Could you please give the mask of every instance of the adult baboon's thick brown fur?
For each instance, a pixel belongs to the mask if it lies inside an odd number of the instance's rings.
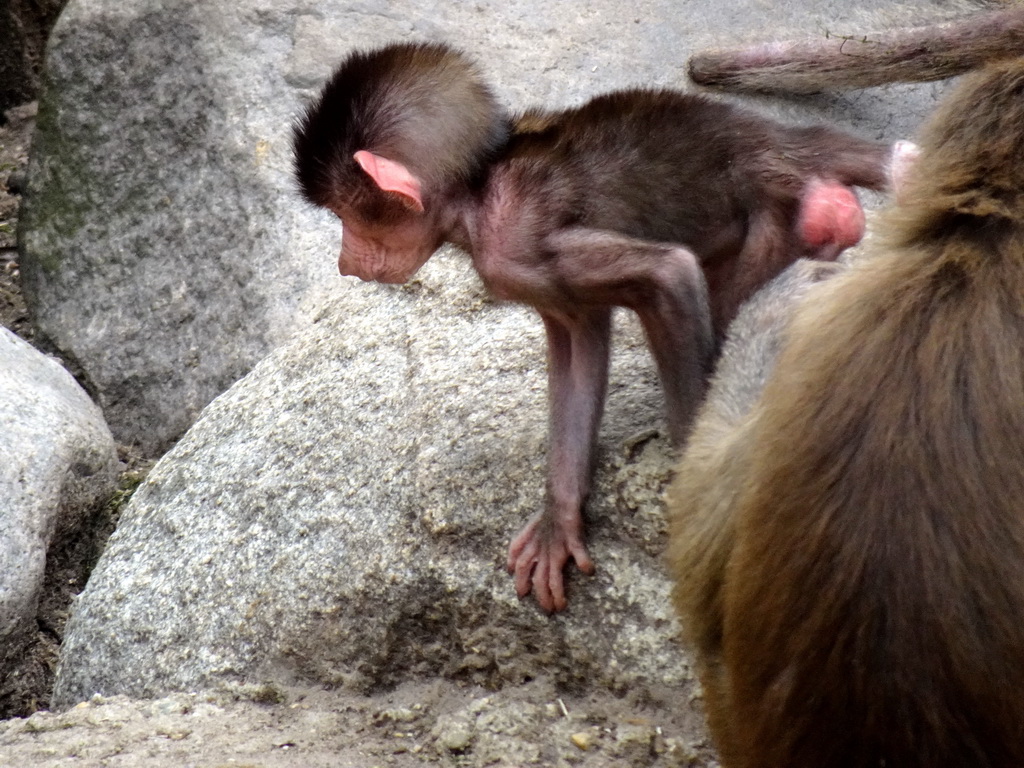
[[[776,368],[750,412],[725,430],[712,405],[731,384],[717,380],[670,494],[673,525],[670,555],[677,582],[675,600],[698,658],[712,730],[726,768],[1024,767],[1024,63],[1023,58],[970,76],[932,119],[898,205],[882,216],[872,257],[822,285],[796,315]]]

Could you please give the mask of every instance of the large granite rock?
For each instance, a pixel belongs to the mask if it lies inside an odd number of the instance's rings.
[[[314,325],[211,404],[188,434],[158,463],[129,505],[67,626],[54,704],[64,707],[97,693],[149,696],[236,680],[346,684],[365,691],[423,675],[442,675],[495,686],[548,674],[568,686],[688,686],[689,669],[677,645],[660,555],[665,531],[658,498],[669,477],[673,456],[657,428],[661,397],[635,321],[624,321],[614,364],[599,476],[589,515],[598,575],[571,579],[571,611],[554,619],[542,615],[531,601],[519,603],[503,566],[508,539],[542,503],[545,456],[545,383],[542,328],[526,310],[494,306],[467,275],[463,258],[440,256],[408,287],[367,286],[359,295],[331,301]]]

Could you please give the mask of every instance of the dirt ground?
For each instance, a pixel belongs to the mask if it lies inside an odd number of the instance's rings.
[[[0,722],[0,765],[61,766],[144,766],[156,768],[208,767],[409,768],[416,766],[579,766],[585,768],[620,766],[715,766],[707,744],[687,737],[696,713],[688,703],[641,701],[604,694],[583,698],[561,697],[543,681],[494,692],[438,680],[405,684],[396,690],[370,697],[308,688],[283,689],[257,686],[213,693],[178,694],[155,701],[139,702],[120,697],[95,698],[63,714],[38,713],[28,718]],[[685,717],[668,714],[669,708],[688,713]]]
[[[83,588],[122,507],[149,467],[127,447],[120,449],[126,466],[117,495],[94,513],[89,534],[54,543],[50,553],[37,633],[20,666],[0,682],[0,718],[0,754],[0,766],[94,766],[164,768],[291,768],[412,768],[416,766],[540,766],[698,768],[717,765],[704,731],[701,699],[679,700],[679,691],[567,694],[543,678],[495,692],[446,680],[415,681],[371,696],[314,687],[241,686],[212,692],[178,694],[152,702],[99,696],[64,713],[47,712],[59,647],[73,596]],[[16,245],[18,211],[36,110],[34,103],[10,109],[0,129],[0,324],[45,350],[33,327],[22,295]]]

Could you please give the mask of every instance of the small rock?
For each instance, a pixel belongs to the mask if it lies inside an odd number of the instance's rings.
[[[622,724],[616,728],[616,737],[613,754],[621,758],[628,764],[640,764],[644,761],[654,756],[654,743],[656,734],[654,728],[647,725]]]
[[[27,175],[22,171],[14,171],[8,177],[6,183],[6,187],[9,194],[16,195],[21,195],[24,191]]]
[[[594,741],[592,734],[585,732],[578,732],[570,736],[571,742],[578,748],[583,751],[586,751],[593,745]]]
[[[461,719],[439,722],[433,731],[441,752],[461,753],[467,751],[473,742],[474,732],[471,724]]]

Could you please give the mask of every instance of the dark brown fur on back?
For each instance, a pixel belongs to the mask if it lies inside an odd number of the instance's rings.
[[[574,202],[580,223],[653,240],[685,243],[706,257],[717,232],[776,197],[782,204],[795,206],[809,176],[820,176],[853,186],[883,189],[888,185],[885,162],[888,146],[856,138],[827,126],[798,127],[777,123],[753,112],[701,95],[668,90],[630,89],[599,95],[579,107],[557,112],[530,111],[518,119],[511,141],[498,163],[537,164],[571,182],[579,200]]]
[[[887,188],[888,145],[861,139],[829,126],[791,126],[768,119],[752,111],[699,94],[653,89],[629,89],[600,95],[578,107],[555,112],[532,110],[516,119],[509,143],[494,163],[490,179],[511,178],[519,188],[531,190],[532,201],[553,226],[578,226],[611,231],[650,241],[682,244],[698,255],[708,282],[715,328],[721,333],[750,293],[804,253],[792,228],[808,177],[818,177],[878,190]],[[749,248],[750,241],[759,237],[758,224],[766,220],[790,222],[786,229],[773,226],[763,248]],[[736,257],[745,246],[758,262]],[[736,274],[758,276],[750,281],[736,280]]]
[[[972,76],[933,118],[902,204],[886,215],[874,258],[823,286],[790,328],[790,341],[741,435],[724,434],[719,454],[688,452],[671,495],[674,515],[672,557],[678,583],[675,599],[698,651],[712,727],[726,767],[1007,767],[1024,765],[1024,131],[1024,59]],[[723,469],[720,482],[705,472]]]

